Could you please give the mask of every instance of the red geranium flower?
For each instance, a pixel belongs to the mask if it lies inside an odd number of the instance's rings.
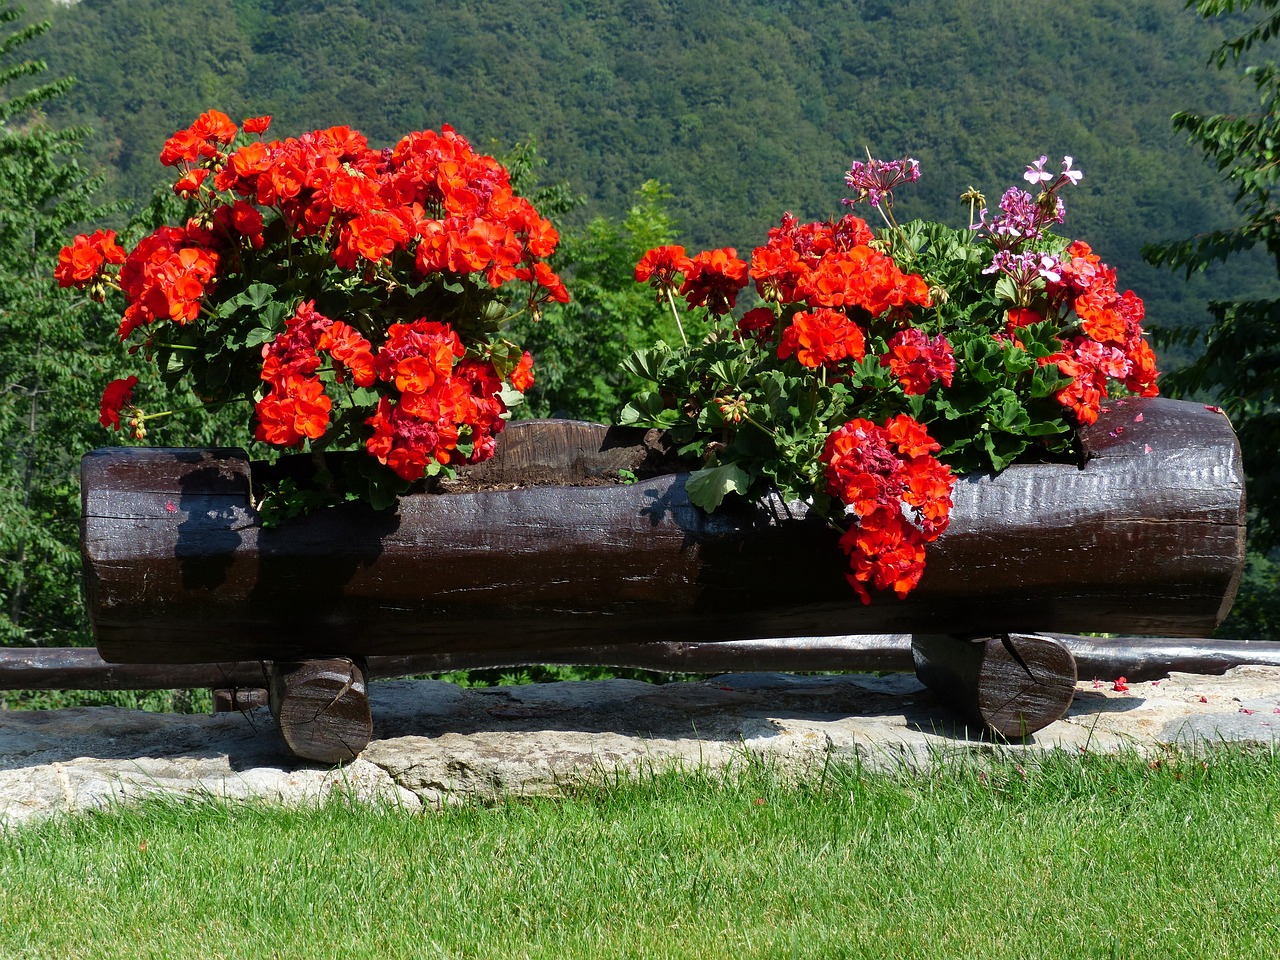
[[[130,376],[123,379],[117,379],[108,384],[103,393],[100,404],[100,423],[105,427],[111,427],[119,432],[120,426],[120,415],[123,408],[131,403],[131,394],[138,381],[137,376]]]
[[[723,315],[735,306],[737,293],[747,284],[748,265],[736,257],[736,252],[732,247],[698,253],[692,260],[687,270],[680,292],[691,306],[705,306],[712,314]]]
[[[672,288],[676,286],[675,274],[687,274],[692,268],[693,262],[686,254],[685,247],[677,245],[667,245],[651,249],[645,253],[635,268],[635,278],[637,282],[649,282],[652,286],[660,288]]]
[[[534,385],[533,364],[533,356],[526,350],[522,355],[521,359],[517,366],[512,372],[509,379],[512,387],[521,392],[525,392]]]
[[[908,395],[925,394],[935,381],[941,381],[944,386],[950,386],[955,372],[955,362],[949,342],[940,334],[931,339],[919,327],[910,327],[899,331],[889,340],[887,353],[880,358],[880,366],[887,366],[899,380]]]
[[[54,274],[59,286],[83,288],[99,278],[106,266],[122,264],[125,260],[125,251],[115,242],[116,234],[110,230],[98,230],[91,234],[76,236],[71,245],[62,248]]]
[[[865,338],[861,328],[840,311],[829,309],[820,309],[811,313],[801,312],[794,315],[789,326],[783,331],[777,353],[779,359],[787,359],[793,355],[806,367],[834,367],[847,359],[860,360],[865,356]]]

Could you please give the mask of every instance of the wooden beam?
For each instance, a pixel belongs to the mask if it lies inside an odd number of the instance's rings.
[[[0,648],[0,690],[151,690],[230,687],[263,687],[266,681],[264,666],[259,662],[229,662],[186,664],[118,664],[105,661],[95,648],[63,647],[59,648]]]
[[[921,586],[902,602],[886,595],[863,607],[847,585],[833,533],[796,503],[741,504],[709,516],[688,502],[683,474],[660,475],[631,485],[550,486],[402,498],[398,512],[375,513],[357,505],[322,511],[274,530],[262,530],[251,501],[252,468],[243,452],[112,448],[84,458],[83,546],[89,612],[101,652],[113,662],[154,663],[421,654],[537,662],[549,650],[596,649],[603,635],[613,646],[815,636],[940,632],[968,634],[1099,631],[1193,637],[1210,632],[1229,608],[1243,565],[1243,477],[1237,444],[1226,418],[1197,404],[1155,398],[1116,402],[1082,436],[1091,458],[1085,469],[1069,464],[1015,465],[998,476],[970,475],[957,483],[951,527],[932,547]],[[543,479],[597,482],[604,465],[644,460],[652,454],[639,432],[538,420],[504,432],[505,457],[521,462],[521,450],[558,452],[539,468]],[[510,485],[517,474],[497,464],[486,479]]]
[[[551,664],[628,668],[680,673],[863,671],[912,672],[915,668],[910,634],[886,634],[865,636],[806,637],[702,643],[694,642],[650,643],[549,649],[538,654],[524,649],[478,653],[418,654],[368,658],[367,678],[382,679],[463,670]],[[0,690],[229,688],[258,689],[267,683],[263,662],[174,665],[107,663],[93,648],[0,648]],[[1113,680],[1121,675],[1134,682],[1164,678],[1170,673],[1221,674],[1236,666],[1252,664],[1280,667],[1280,642],[1264,641],[1129,637],[1101,638],[1053,634],[1075,657],[1080,678]]]

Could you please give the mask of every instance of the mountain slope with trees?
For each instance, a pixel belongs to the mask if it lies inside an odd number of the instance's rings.
[[[98,132],[92,155],[110,166],[109,188],[136,200],[147,194],[160,173],[154,159],[165,136],[212,105],[236,115],[274,114],[281,134],[347,123],[388,145],[404,131],[450,123],[481,146],[536,138],[551,179],[566,180],[588,200],[580,216],[624,217],[640,184],[652,179],[669,185],[679,239],[690,247],[732,245],[745,253],[787,209],[806,219],[837,212],[848,162],[868,149],[882,157],[910,155],[920,159],[924,178],[900,197],[901,213],[964,222],[958,195],[971,185],[995,199],[1037,155],[1073,155],[1087,178],[1069,202],[1067,233],[1085,237],[1148,301],[1151,320],[1198,321],[1207,292],[1142,264],[1142,245],[1218,226],[1229,216],[1229,194],[1170,129],[1174,111],[1220,112],[1240,106],[1241,91],[1203,66],[1227,28],[1204,23],[1177,0],[1098,0],[1056,5],[995,3],[988,0],[754,0],[730,6],[705,0],[558,0],[443,2],[436,0],[211,0],[196,6],[149,0],[83,0],[42,9],[55,20],[43,51],[53,70],[81,80],[54,118],[91,124]],[[1253,263],[1230,264],[1220,278],[1234,288],[1250,285]]]

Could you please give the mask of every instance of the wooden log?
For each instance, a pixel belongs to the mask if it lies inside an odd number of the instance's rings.
[[[364,666],[357,661],[345,658],[329,658],[290,662],[277,662],[269,666],[269,699],[271,711],[288,749],[299,758],[327,764],[346,762],[356,758],[372,737],[372,723]]]
[[[212,690],[212,713],[246,712],[261,707],[270,707],[269,691],[264,687],[236,687],[234,688],[216,688]]]
[[[536,663],[542,651],[654,642],[699,643],[776,637],[935,632],[974,634],[1100,631],[1176,636],[1209,634],[1230,606],[1243,564],[1243,483],[1238,446],[1226,418],[1199,405],[1158,399],[1118,401],[1082,437],[1092,457],[1083,469],[1067,464],[1017,465],[997,476],[971,475],[957,483],[951,528],[931,547],[923,583],[904,602],[886,595],[863,607],[848,587],[833,533],[796,503],[741,504],[709,516],[688,502],[684,474],[658,476],[629,485],[551,486],[403,498],[397,511],[379,514],[355,504],[264,531],[251,502],[251,466],[242,451],[119,449],[97,451],[84,459],[82,540],[89,611],[101,653],[108,661],[157,663],[403,655],[512,656]],[[639,443],[639,433],[576,423],[560,480],[575,483]],[[546,451],[565,425],[547,421],[512,425],[503,436],[513,462],[522,446]],[[490,467],[490,480],[516,481],[499,466]]]
[[[980,728],[1006,739],[1023,739],[1064,716],[1072,701],[1077,677],[1075,660],[1063,644],[1049,637],[1021,634],[1007,634],[967,641],[948,635],[916,635],[912,641],[917,677],[942,701]]]

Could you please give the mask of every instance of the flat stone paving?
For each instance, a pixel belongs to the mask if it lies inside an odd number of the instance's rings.
[[[465,690],[437,681],[390,681],[371,684],[375,738],[357,760],[336,769],[289,759],[267,711],[211,716],[163,715],[111,708],[0,713],[0,824],[19,824],[61,813],[89,811],[150,794],[307,803],[337,794],[417,811],[460,800],[511,794],[554,793],[565,785],[607,775],[684,765],[723,770],[755,754],[795,770],[817,769],[830,757],[858,757],[871,766],[927,765],[940,756],[1004,751],[1143,752],[1226,743],[1273,745],[1280,739],[1280,667],[1243,666],[1217,677],[1179,674],[1117,690],[1112,678],[1081,681],[1069,714],[1023,744],[999,745],[968,730],[910,675],[800,677],[781,674],[743,674],[658,686],[625,679]]]

